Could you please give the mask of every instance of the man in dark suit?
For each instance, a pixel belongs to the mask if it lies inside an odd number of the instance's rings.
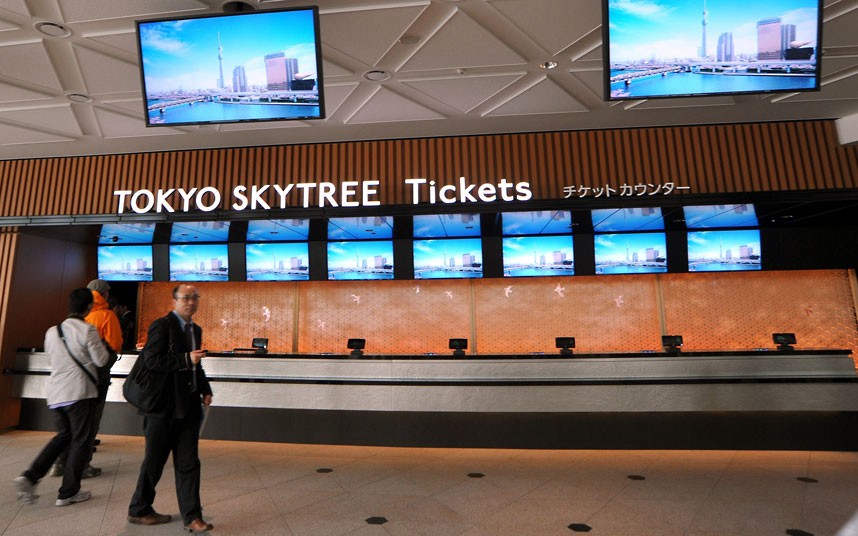
[[[203,408],[211,403],[212,392],[201,363],[207,352],[201,349],[202,329],[191,321],[197,310],[200,297],[194,285],[180,284],[173,289],[173,311],[153,322],[149,328],[146,344],[138,357],[152,373],[167,374],[166,382],[156,409],[144,416],[145,453],[136,488],[129,507],[128,521],[135,524],[154,525],[170,522],[172,516],[158,513],[153,508],[157,485],[168,457],[172,451],[178,503],[185,530],[195,533],[207,532],[214,527],[203,520],[200,499],[200,463],[198,453],[198,440]]]

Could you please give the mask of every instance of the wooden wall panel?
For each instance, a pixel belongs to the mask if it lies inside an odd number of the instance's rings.
[[[99,214],[117,213],[115,190],[216,187],[223,195],[221,209],[230,209],[234,185],[255,185],[374,179],[383,181],[378,196],[384,205],[412,204],[403,182],[405,178],[424,178],[436,181],[436,187],[456,183],[461,175],[473,182],[508,180],[530,181],[535,200],[563,199],[566,187],[618,188],[623,184],[670,183],[691,188],[686,193],[698,194],[858,188],[858,146],[839,146],[833,121],[793,122],[502,135],[203,150],[141,154],[59,158],[0,162],[0,217]],[[300,197],[288,196],[289,206],[300,206]]]

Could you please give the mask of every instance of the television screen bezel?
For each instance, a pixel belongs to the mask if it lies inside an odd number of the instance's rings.
[[[145,126],[149,128],[184,126],[193,125],[205,125],[255,123],[290,121],[312,121],[326,118],[322,49],[320,30],[319,7],[314,5],[259,10],[217,13],[135,20],[135,42],[137,46],[138,68],[142,93],[143,109]],[[141,25],[156,23],[179,22],[209,18],[230,18],[288,12],[309,11],[312,15],[314,39],[316,82],[318,94],[318,115],[275,118],[243,119],[230,120],[226,119],[153,123],[149,117],[146,77],[144,61],[144,49],[140,32]]]
[[[823,37],[823,14],[824,4],[823,0],[817,0],[816,68],[815,83],[813,88],[796,88],[760,90],[711,92],[703,93],[680,93],[665,95],[650,95],[617,97],[611,96],[611,56],[610,51],[611,43],[610,34],[611,30],[610,13],[610,5],[614,0],[602,0],[602,73],[603,99],[608,102],[636,101],[654,99],[665,99],[695,97],[713,97],[739,95],[762,95],[784,93],[801,93],[817,91],[821,90]]]

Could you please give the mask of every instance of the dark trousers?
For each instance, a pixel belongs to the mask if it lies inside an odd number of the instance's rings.
[[[140,517],[152,513],[156,493],[155,489],[161,477],[168,457],[172,452],[177,496],[181,516],[186,524],[202,516],[200,489],[201,468],[198,453],[198,439],[201,415],[201,405],[191,403],[191,410],[184,418],[178,419],[150,416],[144,417],[145,453],[136,488],[129,506],[129,516]]]
[[[91,453],[91,444],[90,435],[95,403],[95,399],[85,399],[68,406],[52,409],[58,433],[54,436],[38,455],[24,475],[34,484],[38,483],[47,473],[54,461],[68,448],[68,458],[63,477],[62,485],[59,489],[58,498],[63,499],[76,495],[80,489],[81,474]]]
[[[87,451],[87,456],[84,468],[92,462],[94,441],[97,435],[105,406],[110,382],[110,374],[108,369],[105,376],[100,370],[99,375],[98,394],[94,402],[93,415],[90,428],[90,447]],[[66,465],[69,452],[68,448],[56,460],[56,464]]]

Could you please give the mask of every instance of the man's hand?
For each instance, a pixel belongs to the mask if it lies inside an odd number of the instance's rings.
[[[203,405],[207,407],[211,405],[212,399],[212,395],[204,395],[202,399],[202,401]]]
[[[192,363],[195,365],[199,364],[202,359],[206,357],[207,351],[205,350],[194,350],[189,353],[190,358]]]

